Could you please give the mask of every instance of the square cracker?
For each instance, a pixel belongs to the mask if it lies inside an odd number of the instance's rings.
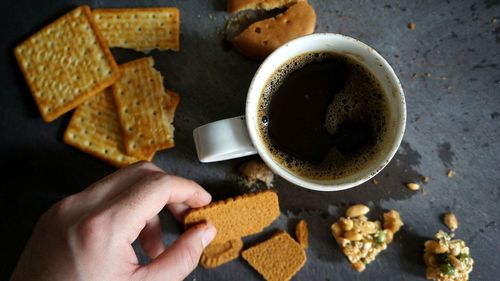
[[[162,75],[153,67],[154,61],[150,56],[120,65],[122,75],[118,81],[112,86],[113,93],[117,107],[119,119],[123,129],[125,149],[128,155],[139,157],[143,157],[158,150],[169,148],[174,146],[174,127],[172,123],[175,110],[179,101],[179,96],[170,91],[165,93]]]
[[[147,52],[153,49],[179,51],[180,14],[178,8],[123,8],[121,9],[97,9],[92,11],[96,23],[110,47],[115,47],[130,48],[138,51]]]
[[[89,7],[81,6],[66,14],[42,29],[17,46],[14,51],[15,56],[44,121],[49,122],[76,107],[88,98],[109,86],[119,77],[119,69],[109,50],[97,29],[93,21]]]
[[[290,280],[304,265],[306,261],[306,256],[305,251],[302,246],[297,243],[288,233],[280,231],[267,240],[243,251],[242,254],[243,259],[244,259],[268,281],[281,281]]]
[[[141,160],[152,160],[154,153],[141,158],[129,156],[125,153],[125,149],[123,143],[122,130],[119,123],[113,98],[110,88],[106,88],[103,92],[99,93],[86,101],[76,109],[66,130],[64,136],[64,142],[106,162],[116,167],[123,167]]]

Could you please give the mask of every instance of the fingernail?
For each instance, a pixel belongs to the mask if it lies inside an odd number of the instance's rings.
[[[202,244],[204,248],[213,240],[216,234],[216,229],[212,224],[208,223],[207,223],[201,238],[202,240]]]

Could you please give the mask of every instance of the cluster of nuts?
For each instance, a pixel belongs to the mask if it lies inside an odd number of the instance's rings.
[[[369,208],[361,204],[357,204],[348,208],[346,212],[346,217],[343,217],[337,222],[332,225],[332,233],[335,239],[351,263],[353,268],[359,272],[363,271],[366,265],[375,259],[375,258],[382,250],[386,249],[387,245],[393,240],[393,235],[399,230],[403,223],[398,212],[394,210],[392,210],[384,214],[384,222],[383,229],[380,221],[369,221],[365,215],[369,212]]]
[[[469,249],[463,240],[457,239],[452,240],[453,236],[442,231],[439,231],[435,236],[435,240],[429,240],[425,242],[424,261],[427,267],[426,274],[427,279],[441,281],[463,281],[468,280],[469,274],[472,270],[474,261],[469,255]]]

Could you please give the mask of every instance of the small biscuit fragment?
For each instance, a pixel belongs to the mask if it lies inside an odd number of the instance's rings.
[[[120,78],[112,87],[113,93],[117,107],[120,123],[123,129],[125,147],[127,154],[138,157],[142,157],[158,150],[169,148],[174,146],[174,139],[173,114],[180,98],[170,92],[165,93],[162,75],[153,67],[154,61],[150,56],[120,65],[123,74]]]
[[[251,160],[241,165],[240,170],[241,175],[244,179],[247,186],[252,186],[258,182],[262,182],[268,187],[272,186],[272,183],[274,178],[274,174],[264,162],[255,160]]]
[[[141,160],[151,160],[154,154],[152,153],[143,157],[139,158],[127,155],[123,143],[122,131],[118,119],[112,94],[109,87],[102,92],[94,96],[86,101],[76,109],[64,134],[64,142],[93,156],[120,168]]]
[[[187,226],[201,222],[207,221],[213,224],[218,231],[212,243],[222,243],[229,240],[238,239],[245,236],[261,232],[266,227],[272,223],[280,214],[278,199],[277,193],[270,191],[264,191],[262,192],[245,194],[234,198],[230,198],[212,203],[207,206],[200,208],[191,210],[184,218],[184,224]]]
[[[300,36],[309,34],[313,32],[316,24],[316,15],[314,9],[306,2],[299,2],[289,7],[285,12],[280,14],[275,17],[253,23],[246,29],[232,40],[235,47],[244,55],[252,59],[264,59],[273,51],[287,42]]]
[[[254,9],[259,9],[270,10],[283,7],[288,6],[297,2],[306,0],[228,0],[227,7],[227,11],[230,13],[234,13],[245,10]]]
[[[204,250],[200,260],[200,264],[205,268],[214,268],[221,265],[238,258],[240,252],[243,247],[243,242],[241,238],[237,239],[233,239],[222,243],[212,243]]]
[[[297,242],[304,248],[308,248],[308,230],[307,223],[305,220],[301,220],[297,223],[295,231]]]
[[[118,9],[97,9],[92,11],[93,16],[98,27],[101,31],[109,47],[116,47],[129,48],[147,53],[153,49],[179,51],[180,16],[178,8],[122,8]]]
[[[80,6],[61,17],[45,27],[17,46],[14,51],[15,56],[44,121],[49,122],[80,105],[85,100],[101,91],[116,81],[120,75],[118,67],[95,24],[88,6]]]
[[[290,280],[304,265],[307,258],[303,247],[296,242],[288,233],[280,231],[267,240],[242,252],[242,257],[268,281],[283,281]]]

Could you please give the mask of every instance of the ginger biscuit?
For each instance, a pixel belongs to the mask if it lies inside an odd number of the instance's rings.
[[[308,229],[307,222],[303,219],[299,221],[296,226],[295,231],[297,242],[304,248],[308,248],[309,243],[308,240]]]
[[[243,251],[242,254],[243,259],[244,259],[268,281],[283,281],[290,280],[304,265],[307,259],[304,248],[295,241],[288,233],[280,231],[267,240],[250,248]]]
[[[243,247],[243,242],[241,238],[229,240],[225,242],[219,243],[212,243],[204,250],[200,260],[200,263],[203,267],[208,269],[216,267],[231,261],[239,257],[241,250]]]
[[[217,233],[211,244],[222,243],[260,232],[274,221],[280,214],[278,199],[277,193],[270,191],[264,191],[257,193],[251,193],[211,203],[207,206],[200,208],[191,210],[184,219],[185,226],[187,226],[206,221],[211,223],[217,228]]]

